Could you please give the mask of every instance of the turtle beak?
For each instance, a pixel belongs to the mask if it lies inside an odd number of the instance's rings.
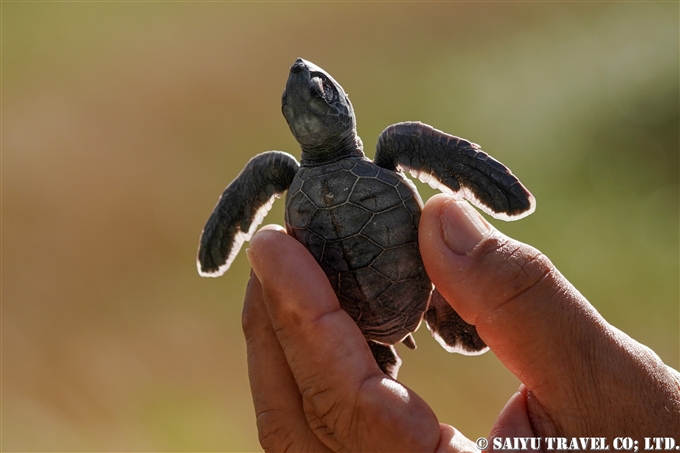
[[[290,70],[291,74],[296,74],[302,71],[306,66],[305,62],[306,61],[301,58],[297,58],[297,59],[293,65],[292,65]]]
[[[310,74],[305,61],[299,57],[291,67],[288,79],[282,97],[282,111],[288,123],[291,124],[294,122],[296,116],[307,110],[307,104],[311,98],[309,87]]]
[[[310,74],[308,62],[299,57],[290,68],[290,72],[283,95],[283,104],[293,104],[298,102],[307,103],[311,97],[309,88]]]

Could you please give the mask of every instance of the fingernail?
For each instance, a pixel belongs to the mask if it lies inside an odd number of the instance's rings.
[[[257,274],[258,265],[257,258],[255,255],[254,251],[249,247],[250,248],[246,248],[245,253],[248,260],[251,266],[251,272],[253,272]]]
[[[250,240],[250,245],[245,251],[246,256],[250,264],[252,269],[259,278],[259,265],[257,253],[254,251],[257,249],[256,242],[256,236],[263,234],[268,234],[267,231],[282,232],[285,234],[285,229],[278,225],[265,225],[256,232]]]
[[[464,201],[451,201],[443,206],[440,212],[441,231],[443,239],[451,250],[458,255],[464,255],[471,251],[486,235],[490,230],[491,226],[486,221],[474,208]]]

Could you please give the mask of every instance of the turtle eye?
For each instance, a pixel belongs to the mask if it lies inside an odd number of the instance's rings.
[[[325,97],[325,92],[323,82],[321,78],[319,77],[313,77],[311,80],[311,93],[313,96],[320,97]]]
[[[323,92],[323,96],[326,101],[330,104],[338,100],[338,92],[330,81],[322,78]]]
[[[329,82],[325,79],[322,80],[322,81],[324,97],[328,103],[330,103],[334,102],[337,98],[337,92],[330,82]]]
[[[338,95],[337,91],[332,82],[330,82],[327,78],[320,74],[314,76],[311,80],[311,94],[316,97],[321,97],[329,104],[333,103],[338,99]]]

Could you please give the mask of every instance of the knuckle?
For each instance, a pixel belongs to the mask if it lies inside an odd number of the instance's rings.
[[[352,419],[355,408],[351,401],[345,398],[338,400],[338,394],[328,387],[318,385],[306,388],[302,392],[302,397],[303,409],[308,425],[318,438],[328,445],[337,443],[339,446],[343,444],[343,440],[347,440],[348,436],[348,430],[351,424],[347,422]]]
[[[530,251],[526,251],[513,255],[514,260],[510,261],[516,265],[517,270],[516,274],[512,276],[512,281],[515,285],[510,285],[517,296],[536,287],[542,281],[551,273],[552,266],[547,257],[537,250],[532,248]]]
[[[494,259],[501,262],[495,262],[493,268],[497,269],[496,281],[501,291],[498,296],[496,308],[500,308],[515,301],[522,300],[526,296],[541,292],[544,297],[557,290],[552,283],[555,269],[552,263],[542,252],[528,245],[511,240],[507,240],[498,244]]]
[[[289,451],[293,444],[293,440],[290,431],[284,429],[280,423],[280,414],[277,414],[276,411],[264,411],[257,414],[256,422],[258,433],[258,439],[264,451],[275,451],[279,452],[284,451]]]
[[[340,404],[332,397],[330,389],[326,388],[311,387],[306,389],[302,392],[303,400],[303,407],[305,412],[310,418],[314,418],[319,420],[330,426],[334,425],[337,420],[337,414],[340,409]]]

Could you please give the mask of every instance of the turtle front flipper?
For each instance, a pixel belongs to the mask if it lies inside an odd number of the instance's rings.
[[[505,220],[516,220],[531,214],[535,209],[535,199],[507,167],[481,150],[479,146],[466,140],[447,134],[428,125],[418,122],[406,122],[392,125],[385,129],[379,137],[374,162],[381,167],[396,170],[407,170],[415,177],[437,189],[450,193],[458,193],[491,216]]]
[[[368,341],[368,344],[375,359],[378,365],[383,372],[394,379],[397,379],[398,372],[402,362],[398,355],[394,346],[383,345],[372,341]]]
[[[203,277],[216,277],[222,275],[227,270],[245,241],[249,240],[271,207],[274,199],[280,196],[290,185],[299,167],[297,160],[292,155],[279,151],[269,151],[255,156],[249,161],[241,172],[225,189],[204,228],[201,236],[197,260],[198,272]]]
[[[481,354],[487,351],[488,347],[479,336],[474,325],[466,323],[435,288],[431,296],[429,306],[425,316],[426,322],[433,336],[445,350],[466,355],[476,355]]]

